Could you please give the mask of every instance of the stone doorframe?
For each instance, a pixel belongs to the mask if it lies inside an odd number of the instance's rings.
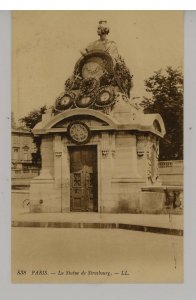
[[[79,146],[74,144],[68,143],[66,136],[62,137],[62,147],[61,166],[59,174],[60,172],[61,174],[61,211],[64,212],[70,212],[70,158],[69,147],[75,147]],[[101,201],[100,194],[100,175],[99,177],[100,171],[100,154],[99,156],[100,150],[100,142],[92,142],[85,145],[88,146],[96,146],[97,148],[97,185],[98,185],[97,189],[98,199],[97,198],[98,204],[98,214],[100,211],[101,204],[100,201]]]
[[[115,160],[114,149],[115,149],[113,139],[114,141],[114,134],[110,134],[105,132],[100,132],[94,135],[89,143],[85,144],[87,146],[97,146],[97,167],[98,187],[97,191],[98,195],[98,213],[103,211],[104,202],[109,196],[111,192],[112,173],[113,163],[114,158]],[[67,135],[62,136],[59,134],[54,136],[54,181],[56,190],[59,190],[61,194],[61,212],[70,212],[70,167],[69,146],[73,147],[78,145],[69,142],[71,141],[65,136]]]

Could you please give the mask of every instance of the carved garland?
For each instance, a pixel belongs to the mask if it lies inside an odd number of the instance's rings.
[[[121,89],[126,95],[130,96],[130,90],[132,86],[132,79],[133,75],[130,74],[130,72],[121,56],[119,56],[117,60],[116,58],[115,73],[116,80]]]
[[[146,146],[146,150],[147,166],[147,178],[149,178],[153,183],[157,180],[159,175],[158,174],[158,153],[159,151],[158,142],[154,140],[153,142],[151,139],[148,139],[148,142]]]
[[[147,143],[146,136],[142,135],[141,136],[137,136],[137,155],[140,157],[144,156],[146,145]]]

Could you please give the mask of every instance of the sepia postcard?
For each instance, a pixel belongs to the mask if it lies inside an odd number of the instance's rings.
[[[183,12],[179,11],[13,11],[12,16],[12,127],[11,131],[12,238],[12,283],[183,283],[183,93]]]

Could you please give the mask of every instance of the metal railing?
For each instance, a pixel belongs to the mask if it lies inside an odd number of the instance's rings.
[[[28,178],[32,178],[39,175],[39,169],[28,169],[30,170],[26,169],[28,170],[17,169],[19,170],[15,169],[16,170],[12,169],[11,176],[12,174],[12,179]]]

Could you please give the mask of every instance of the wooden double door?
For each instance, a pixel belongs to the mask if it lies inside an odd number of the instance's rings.
[[[97,168],[97,146],[75,146],[69,148],[70,158],[70,211],[94,212],[98,212],[98,199]]]

